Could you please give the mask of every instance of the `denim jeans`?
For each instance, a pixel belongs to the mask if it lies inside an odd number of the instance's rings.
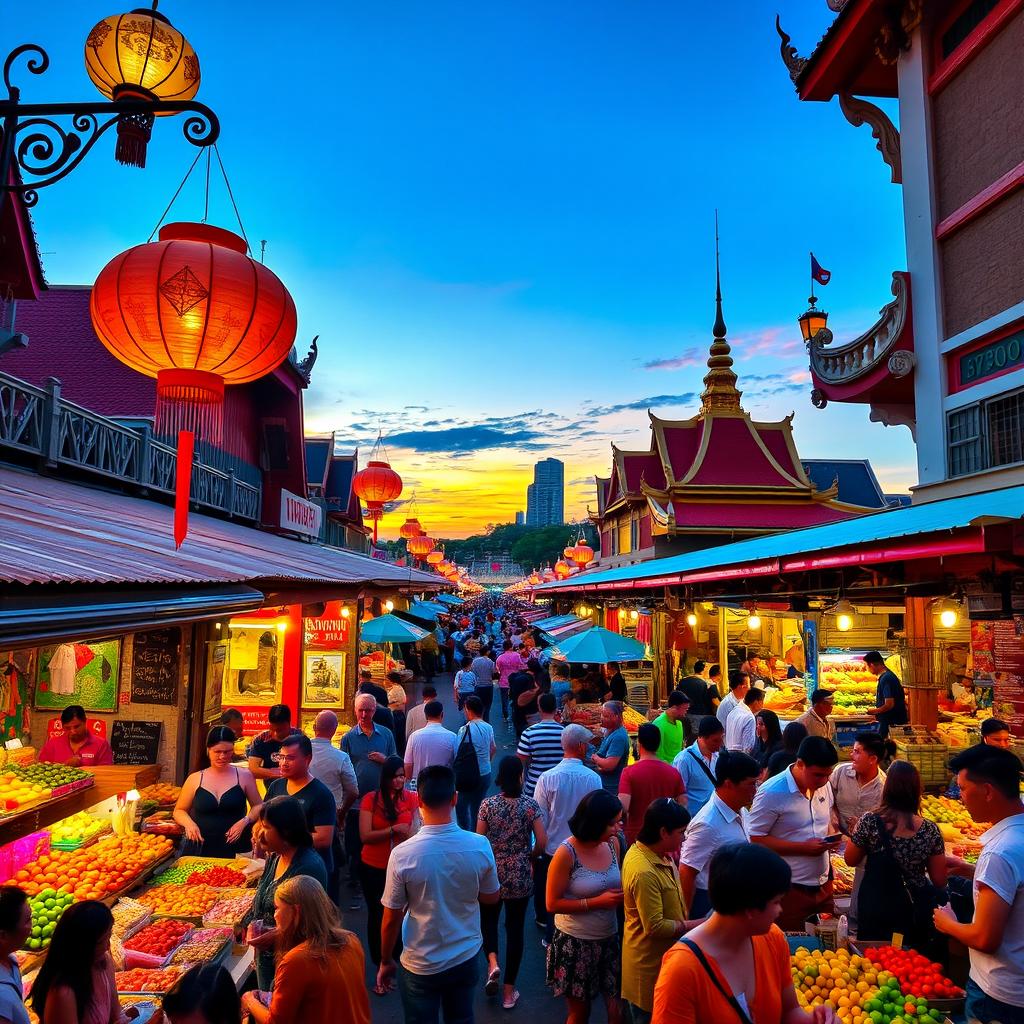
[[[491,785],[492,776],[489,771],[486,775],[481,775],[478,786],[473,790],[459,793],[456,808],[456,819],[460,827],[466,830],[475,832],[479,808]]]
[[[475,688],[475,694],[481,701],[483,705],[483,712],[482,717],[484,721],[490,722],[490,712],[493,701],[494,689],[493,685],[486,686],[479,686]]]
[[[415,974],[403,968],[399,972],[399,989],[404,1012],[405,1024],[438,1024],[440,1014],[446,1024],[474,1024],[473,1005],[478,979],[478,957],[475,955],[462,963],[436,974],[427,975]]]
[[[1024,1024],[1024,1007],[1011,1005],[987,995],[973,979],[969,977],[966,988],[965,1016],[968,1024],[978,1020],[982,1024]]]
[[[507,686],[503,687],[499,686],[503,718],[506,722],[509,717],[509,689]]]

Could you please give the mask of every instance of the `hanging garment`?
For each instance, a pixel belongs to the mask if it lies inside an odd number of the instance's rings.
[[[49,662],[50,688],[52,693],[59,695],[73,695],[75,691],[75,677],[77,670],[75,644],[62,644],[56,648]]]

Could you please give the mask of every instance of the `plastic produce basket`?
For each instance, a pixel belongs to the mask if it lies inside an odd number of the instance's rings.
[[[926,786],[944,785],[950,780],[950,772],[948,765],[951,748],[921,726],[901,726],[890,729],[890,737],[895,742],[898,758],[910,762],[916,766],[921,776],[922,784]]]

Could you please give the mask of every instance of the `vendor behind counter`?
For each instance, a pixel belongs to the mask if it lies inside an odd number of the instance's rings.
[[[37,759],[41,762],[59,763],[75,767],[90,767],[113,764],[112,750],[106,740],[89,731],[84,710],[80,705],[70,705],[61,712],[62,735],[46,740]]]

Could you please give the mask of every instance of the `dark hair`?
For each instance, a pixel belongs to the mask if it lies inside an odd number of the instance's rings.
[[[620,667],[619,663],[616,661],[606,662],[606,668],[618,672]]]
[[[997,733],[1009,731],[1009,725],[1005,722],[996,718],[991,718],[984,721],[981,725],[980,731],[982,738],[986,738]]]
[[[292,796],[279,796],[266,801],[262,804],[260,812],[260,821],[270,824],[288,845],[298,849],[311,847],[313,841],[305,810],[299,800]]]
[[[401,674],[396,671],[391,671],[386,674],[386,679],[391,682],[400,685],[402,680]]]
[[[206,746],[207,750],[220,743],[228,742],[234,745],[236,738],[234,731],[223,725],[211,727],[208,733],[206,740]]]
[[[391,755],[386,758],[381,767],[380,782],[377,795],[383,810],[385,818],[390,822],[395,823],[398,818],[398,810],[395,803],[394,794],[391,784],[394,778],[400,771],[404,773],[404,762],[402,758],[396,755]]]
[[[17,886],[11,885],[0,886],[0,931],[11,933],[18,927],[22,910],[28,898],[24,890]]]
[[[430,700],[424,706],[424,714],[427,719],[437,718],[443,716],[443,704],[438,700]]]
[[[455,775],[452,769],[443,765],[432,765],[422,769],[417,778],[417,793],[420,803],[425,807],[432,810],[436,810],[450,805],[455,794]]]
[[[693,668],[693,672],[698,675],[700,675],[705,667],[707,663],[703,660],[698,659],[694,663]]]
[[[88,900],[70,905],[59,919],[51,939],[49,950],[32,988],[31,1005],[40,1020],[44,1019],[47,997],[55,988],[67,986],[75,996],[79,1020],[83,1019],[86,1010],[93,998],[93,969],[101,940],[111,931],[114,921],[112,913],[106,905],[96,900]]]
[[[765,691],[759,688],[752,687],[747,693],[744,698],[744,702],[747,707],[750,707],[759,702],[764,702],[765,698]]]
[[[512,649],[512,644],[511,639],[504,640],[502,645],[504,651],[508,651]]]
[[[429,698],[436,698],[437,694],[437,688],[431,684],[423,685],[421,693],[425,704]]]
[[[796,754],[802,742],[808,735],[807,728],[801,723],[797,721],[792,721],[785,726],[782,733],[782,740],[784,749],[791,754]]]
[[[483,716],[483,703],[480,697],[473,694],[466,697],[464,701],[464,708],[471,711],[478,716]]]
[[[60,716],[60,721],[64,726],[74,720],[86,721],[86,714],[84,709],[81,705],[73,704],[64,708]]]
[[[713,664],[709,670],[709,678],[717,675],[721,675],[721,669],[720,665],[716,663],[717,664]]]
[[[703,716],[698,724],[697,737],[706,739],[725,732],[725,727],[719,719],[714,715]]]
[[[518,756],[507,755],[499,762],[495,780],[497,786],[506,797],[515,798],[521,795],[523,786],[523,763]]]
[[[298,747],[302,755],[308,759],[312,758],[313,753],[310,739],[304,733],[296,733],[288,736],[281,741],[280,748],[289,747]]]
[[[870,665],[874,664],[884,666],[885,662],[880,652],[876,650],[868,651],[863,657],[864,664]]]
[[[566,663],[558,661],[552,661],[549,665],[549,675],[556,676],[560,679],[567,679],[571,678],[570,666]]]
[[[586,794],[580,801],[576,810],[569,820],[569,828],[574,837],[583,842],[595,842],[600,840],[608,826],[622,813],[622,805],[617,796],[602,788]]]
[[[219,962],[193,965],[163,997],[162,1006],[165,1015],[170,1019],[177,1017],[187,1017],[197,1013],[209,1024],[238,1024],[241,1018],[241,1002],[239,994],[229,973]]]
[[[220,719],[221,725],[228,725],[231,721],[240,720],[244,721],[244,717],[238,709],[234,708],[228,708],[222,712]]]
[[[729,673],[729,685],[730,691],[733,691],[745,683],[749,683],[749,675],[739,670],[734,670]]]
[[[652,722],[647,722],[640,725],[637,731],[637,740],[640,747],[648,752],[655,753],[660,747],[662,736],[659,728]]]
[[[1020,777],[1022,769],[1021,761],[1012,751],[979,743],[962,751],[950,761],[950,768],[955,774],[965,770],[971,781],[991,785],[1006,799],[1011,800],[1019,798]]]
[[[472,663],[473,658],[467,655],[462,658],[460,662],[462,668],[465,669],[469,667]]]
[[[757,778],[761,771],[761,767],[753,757],[741,751],[721,751],[717,759],[715,769],[716,787],[721,786],[726,782],[738,784],[750,778]]]
[[[660,841],[662,828],[669,832],[684,828],[688,825],[691,817],[686,808],[677,803],[674,799],[665,797],[653,800],[645,811],[642,825],[637,835],[637,840],[649,846]]]
[[[711,904],[715,912],[725,915],[737,915],[749,910],[763,910],[770,901],[788,892],[791,882],[791,869],[785,860],[776,853],[761,845],[749,843],[736,843],[721,846],[710,860],[708,889]]]
[[[557,709],[557,698],[550,692],[545,692],[540,694],[537,700],[539,710],[545,714],[549,714],[553,712]]]
[[[895,760],[888,770],[881,795],[879,811],[880,816],[888,822],[895,824],[896,814],[913,815],[919,813],[922,799],[922,784],[920,774],[916,766],[907,761]]]
[[[690,703],[689,698],[683,693],[677,690],[673,690],[668,696],[667,707],[675,707]]]
[[[857,733],[854,738],[854,743],[859,743],[864,751],[880,760],[885,756],[886,750],[886,740],[876,732],[871,730],[866,730]]]
[[[274,724],[287,723],[291,723],[291,710],[286,704],[274,704],[269,708],[267,718],[269,723]]]
[[[797,751],[797,759],[803,762],[806,767],[831,767],[838,763],[839,758],[835,748],[831,741],[824,737],[818,736],[807,736],[801,741]]]
[[[761,720],[765,727],[767,734],[766,747],[769,749],[774,745],[780,744],[782,737],[782,731],[780,721],[777,713],[770,709],[763,709],[757,713],[756,717]]]

